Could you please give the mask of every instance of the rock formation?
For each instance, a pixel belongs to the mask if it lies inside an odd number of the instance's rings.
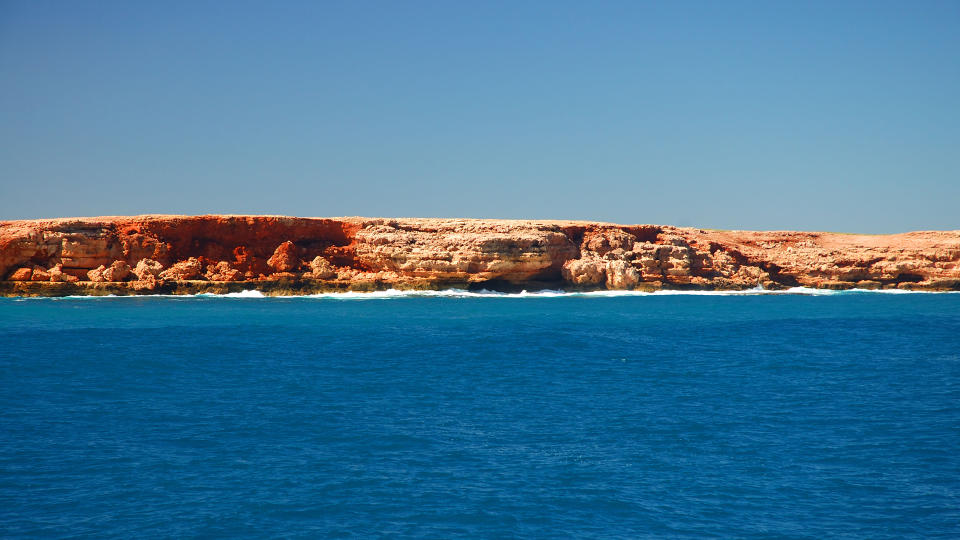
[[[133,274],[136,276],[138,280],[145,280],[151,277],[159,277],[164,267],[157,261],[148,258],[139,260],[133,270]]]
[[[112,263],[109,267],[102,265],[86,273],[89,281],[96,282],[117,282],[124,281],[131,273],[131,268],[125,261],[117,260]],[[47,281],[49,281],[49,273],[48,277]]]
[[[10,275],[8,279],[12,281],[28,281],[32,280],[33,270],[29,268],[23,267],[25,268],[19,268],[13,271]]]
[[[201,263],[196,257],[189,257],[187,260],[181,261],[174,264],[159,274],[161,278],[174,281],[192,280],[199,279],[201,275]]]
[[[663,226],[560,221],[437,219],[299,218],[271,216],[137,216],[0,222],[0,295],[104,294],[222,292],[254,288],[277,294],[313,293],[318,291],[464,287],[512,290],[546,288],[574,290],[683,288],[690,289],[744,289],[760,285],[773,290],[797,286],[825,288],[888,288],[960,291],[960,231],[932,231],[887,235],[852,235],[836,233],[721,231]]]
[[[294,243],[288,240],[279,245],[267,262],[268,266],[279,272],[290,272],[297,269],[300,265],[300,261],[297,255],[297,248]]]
[[[243,279],[243,274],[238,270],[234,269],[228,261],[221,261],[215,264],[208,264],[205,276],[209,281],[239,281]]]
[[[323,280],[335,278],[337,276],[337,272],[329,262],[321,256],[317,256],[311,261],[310,266],[311,270],[308,276],[306,273],[304,277],[310,277]]]

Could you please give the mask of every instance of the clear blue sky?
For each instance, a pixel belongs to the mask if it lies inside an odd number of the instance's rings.
[[[581,219],[743,229],[791,229],[872,232],[960,228],[960,2],[524,2],[194,2],[0,2],[0,219],[150,213],[212,213]]]

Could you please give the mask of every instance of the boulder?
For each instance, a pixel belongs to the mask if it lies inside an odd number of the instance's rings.
[[[633,289],[640,281],[640,273],[626,261],[618,260],[614,261],[608,261],[606,269],[606,285],[608,289],[615,289],[619,290],[626,289]]]
[[[605,278],[605,273],[606,261],[599,259],[576,259],[567,261],[562,267],[561,274],[565,280],[575,284],[588,285],[593,285],[603,283]]]
[[[132,271],[136,276],[138,280],[142,281],[147,280],[148,277],[158,277],[161,273],[163,269],[162,265],[157,261],[150,259],[141,259]]]
[[[104,272],[107,266],[101,265],[94,269],[87,272],[87,276],[89,281],[94,282],[104,282],[108,280],[104,276]]]
[[[131,283],[131,288],[136,291],[151,291],[156,289],[162,282],[158,277],[147,272],[144,277],[132,282]]]
[[[131,273],[131,267],[124,261],[120,260],[116,260],[101,273],[105,281],[114,282],[124,281]]]
[[[198,279],[202,277],[200,261],[194,257],[190,257],[189,259],[175,263],[169,268],[160,273],[161,278],[175,281],[192,280]]]
[[[31,280],[34,281],[50,281],[51,277],[50,273],[46,270],[41,268],[34,268],[32,273]]]
[[[228,261],[221,261],[215,264],[211,264],[207,266],[206,274],[206,278],[211,281],[241,281],[244,277],[243,273],[236,269],[234,269]]]
[[[338,274],[328,260],[320,256],[316,256],[310,263],[311,272],[309,273],[312,278],[319,279],[334,279]]]
[[[61,263],[59,263],[47,271],[50,276],[50,281],[55,282],[74,282],[79,281],[79,278],[73,275],[69,274],[63,272]]]
[[[23,267],[25,268],[20,268],[11,273],[8,279],[11,281],[30,281],[32,278],[33,270],[30,268]]]
[[[272,256],[268,259],[267,264],[272,268],[278,272],[289,272],[297,269],[300,265],[300,260],[298,256],[296,246],[290,241],[285,241],[277,247]]]

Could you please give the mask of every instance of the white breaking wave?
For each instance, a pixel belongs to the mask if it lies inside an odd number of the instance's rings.
[[[623,290],[607,290],[583,292],[572,292],[557,290],[522,291],[518,293],[510,293],[486,290],[470,291],[463,289],[429,290],[400,290],[394,289],[366,292],[347,291],[300,295],[269,296],[258,290],[247,290],[225,294],[203,293],[191,295],[162,294],[152,295],[119,295],[93,296],[81,295],[58,297],[15,297],[14,300],[105,300],[159,298],[186,299],[194,298],[209,299],[309,299],[344,300],[378,300],[412,298],[503,298],[512,299],[581,297],[590,298],[681,296],[780,296],[784,295],[827,296],[866,294],[960,294],[960,291],[918,291],[895,289],[856,289],[838,290],[795,287],[782,290],[770,290],[759,287],[742,290],[658,290],[651,292]]]
[[[518,293],[510,293],[486,290],[471,291],[463,289],[425,290],[405,290],[391,289],[379,291],[361,292],[353,291],[321,293],[306,295],[269,296],[255,290],[224,294],[205,293],[193,296],[207,298],[272,298],[297,299],[362,300],[378,300],[412,298],[505,298],[510,299],[582,297],[589,298],[680,296],[776,296],[784,295],[829,296],[856,294],[933,294],[956,293],[960,291],[915,291],[892,289],[879,290],[861,289],[835,290],[804,287],[794,287],[782,290],[770,290],[759,287],[740,290],[658,290],[650,292],[630,290],[608,290],[581,292],[553,290],[522,291]]]
[[[263,298],[267,297],[260,291],[256,290],[246,290],[238,292],[220,294],[210,293],[201,293],[193,296],[204,298]]]
[[[470,291],[463,289],[429,290],[403,290],[389,289],[389,290],[366,292],[341,292],[323,293],[301,296],[287,296],[283,298],[303,298],[349,300],[388,299],[422,297],[445,298],[547,298],[573,295],[559,290],[544,290],[531,292],[525,291],[518,293],[506,293],[486,290]]]

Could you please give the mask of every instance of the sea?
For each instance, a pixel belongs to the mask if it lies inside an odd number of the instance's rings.
[[[792,290],[782,293],[496,293],[463,291],[354,293],[278,298],[251,292],[223,296],[0,298],[0,538],[960,538],[960,294]]]

